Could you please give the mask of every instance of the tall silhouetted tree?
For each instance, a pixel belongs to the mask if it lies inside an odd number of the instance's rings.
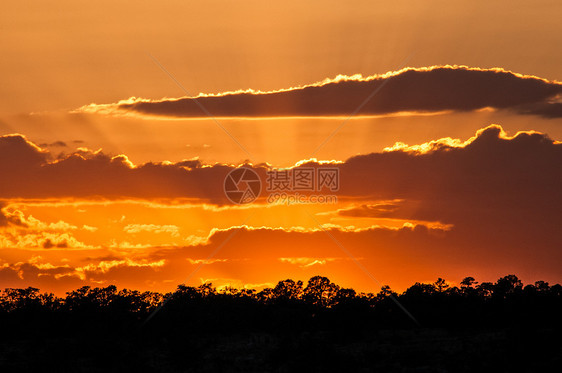
[[[450,285],[446,283],[447,282],[443,279],[439,277],[435,283],[434,284],[435,289],[440,293],[444,292]]]
[[[333,305],[335,297],[339,289],[339,286],[333,283],[326,277],[319,276],[315,276],[308,280],[307,286],[303,292],[303,299],[312,304],[319,306],[325,307],[329,307]]]
[[[461,288],[473,288],[474,284],[475,285],[479,283],[473,278],[475,277],[467,276],[469,277],[465,277],[460,283],[461,284]]]
[[[296,282],[290,279],[286,279],[288,280],[279,281],[272,291],[272,297],[278,301],[293,301],[297,300],[301,298],[303,293],[303,284],[301,280]]]
[[[381,287],[381,289],[378,294],[377,292],[376,299],[379,300],[383,300],[391,296],[392,295],[396,297],[399,295],[393,291],[392,290],[389,285],[385,285]]]
[[[493,288],[493,296],[498,297],[502,297],[519,292],[522,288],[522,282],[514,275],[508,275],[499,279],[496,283]]]

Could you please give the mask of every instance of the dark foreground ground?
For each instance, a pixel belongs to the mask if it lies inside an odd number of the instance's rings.
[[[562,365],[559,330],[503,330],[455,331],[440,329],[412,329],[408,330],[384,330],[373,332],[322,331],[297,333],[241,333],[185,334],[180,336],[151,338],[145,335],[126,336],[109,334],[74,337],[38,336],[32,339],[21,338],[3,343],[1,347],[0,364],[2,372],[20,371],[101,372],[126,372],[143,371],[166,372],[480,372],[557,372]]]
[[[230,289],[218,292],[208,284],[195,288],[180,286],[175,293],[162,294],[103,288],[81,288],[61,298],[39,293],[37,289],[5,289],[0,298],[0,372],[360,372],[562,372],[562,286],[539,283],[523,287],[515,276],[505,276],[495,284],[486,283],[474,287],[470,281],[462,288],[448,288],[442,281],[431,284],[416,284],[399,296],[386,287],[378,294],[356,294],[353,290],[340,288],[325,278],[315,277],[307,285],[289,280],[282,281],[274,288],[258,292]],[[397,305],[396,300],[414,316],[415,322]]]

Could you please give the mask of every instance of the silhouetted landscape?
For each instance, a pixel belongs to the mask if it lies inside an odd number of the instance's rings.
[[[217,372],[323,372],[327,371],[360,372],[466,372],[485,371],[508,372],[517,371],[532,372],[553,371],[562,364],[561,332],[562,286],[539,281],[525,286],[515,275],[508,275],[493,282],[478,283],[473,277],[464,278],[459,287],[449,285],[443,278],[431,284],[416,283],[400,295],[385,285],[377,294],[359,292],[333,284],[327,277],[315,276],[305,283],[288,279],[263,290],[225,288],[218,290],[208,283],[197,287],[181,285],[172,293],[144,292],[117,288],[113,286],[94,288],[86,286],[70,292],[63,298],[32,288],[3,290],[0,300],[1,344],[0,361],[1,371],[58,371],[81,372],[104,371]]]

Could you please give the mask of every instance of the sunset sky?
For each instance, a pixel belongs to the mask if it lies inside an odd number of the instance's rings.
[[[3,3],[0,18],[0,288],[33,286],[59,295],[83,285],[170,291],[181,283],[196,286],[208,281],[219,286],[265,288],[283,279],[305,280],[317,274],[355,290],[377,292],[383,283],[400,292],[415,282],[433,282],[440,276],[455,285],[469,275],[480,281],[493,281],[507,274],[516,274],[525,282],[562,282],[562,5],[560,1],[316,1],[74,1],[32,1]],[[312,191],[286,190],[287,195],[322,196],[323,202],[295,203],[274,199],[267,187],[272,172],[310,172],[315,175],[337,169],[339,185]],[[227,175],[241,166],[257,174],[262,193],[251,203],[235,204],[225,190]],[[252,182],[242,179],[236,188],[247,188]]]

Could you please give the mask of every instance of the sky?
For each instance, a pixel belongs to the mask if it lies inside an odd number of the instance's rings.
[[[358,291],[377,292],[383,284],[401,292],[415,282],[433,282],[440,276],[455,285],[468,275],[485,282],[514,273],[526,283],[542,280],[562,282],[562,32],[562,4],[558,1],[339,1],[96,1],[32,1],[4,3],[0,22],[0,288],[33,286],[59,295],[81,286],[105,286],[166,292],[182,284],[265,288],[287,278],[303,280],[318,274]]]

